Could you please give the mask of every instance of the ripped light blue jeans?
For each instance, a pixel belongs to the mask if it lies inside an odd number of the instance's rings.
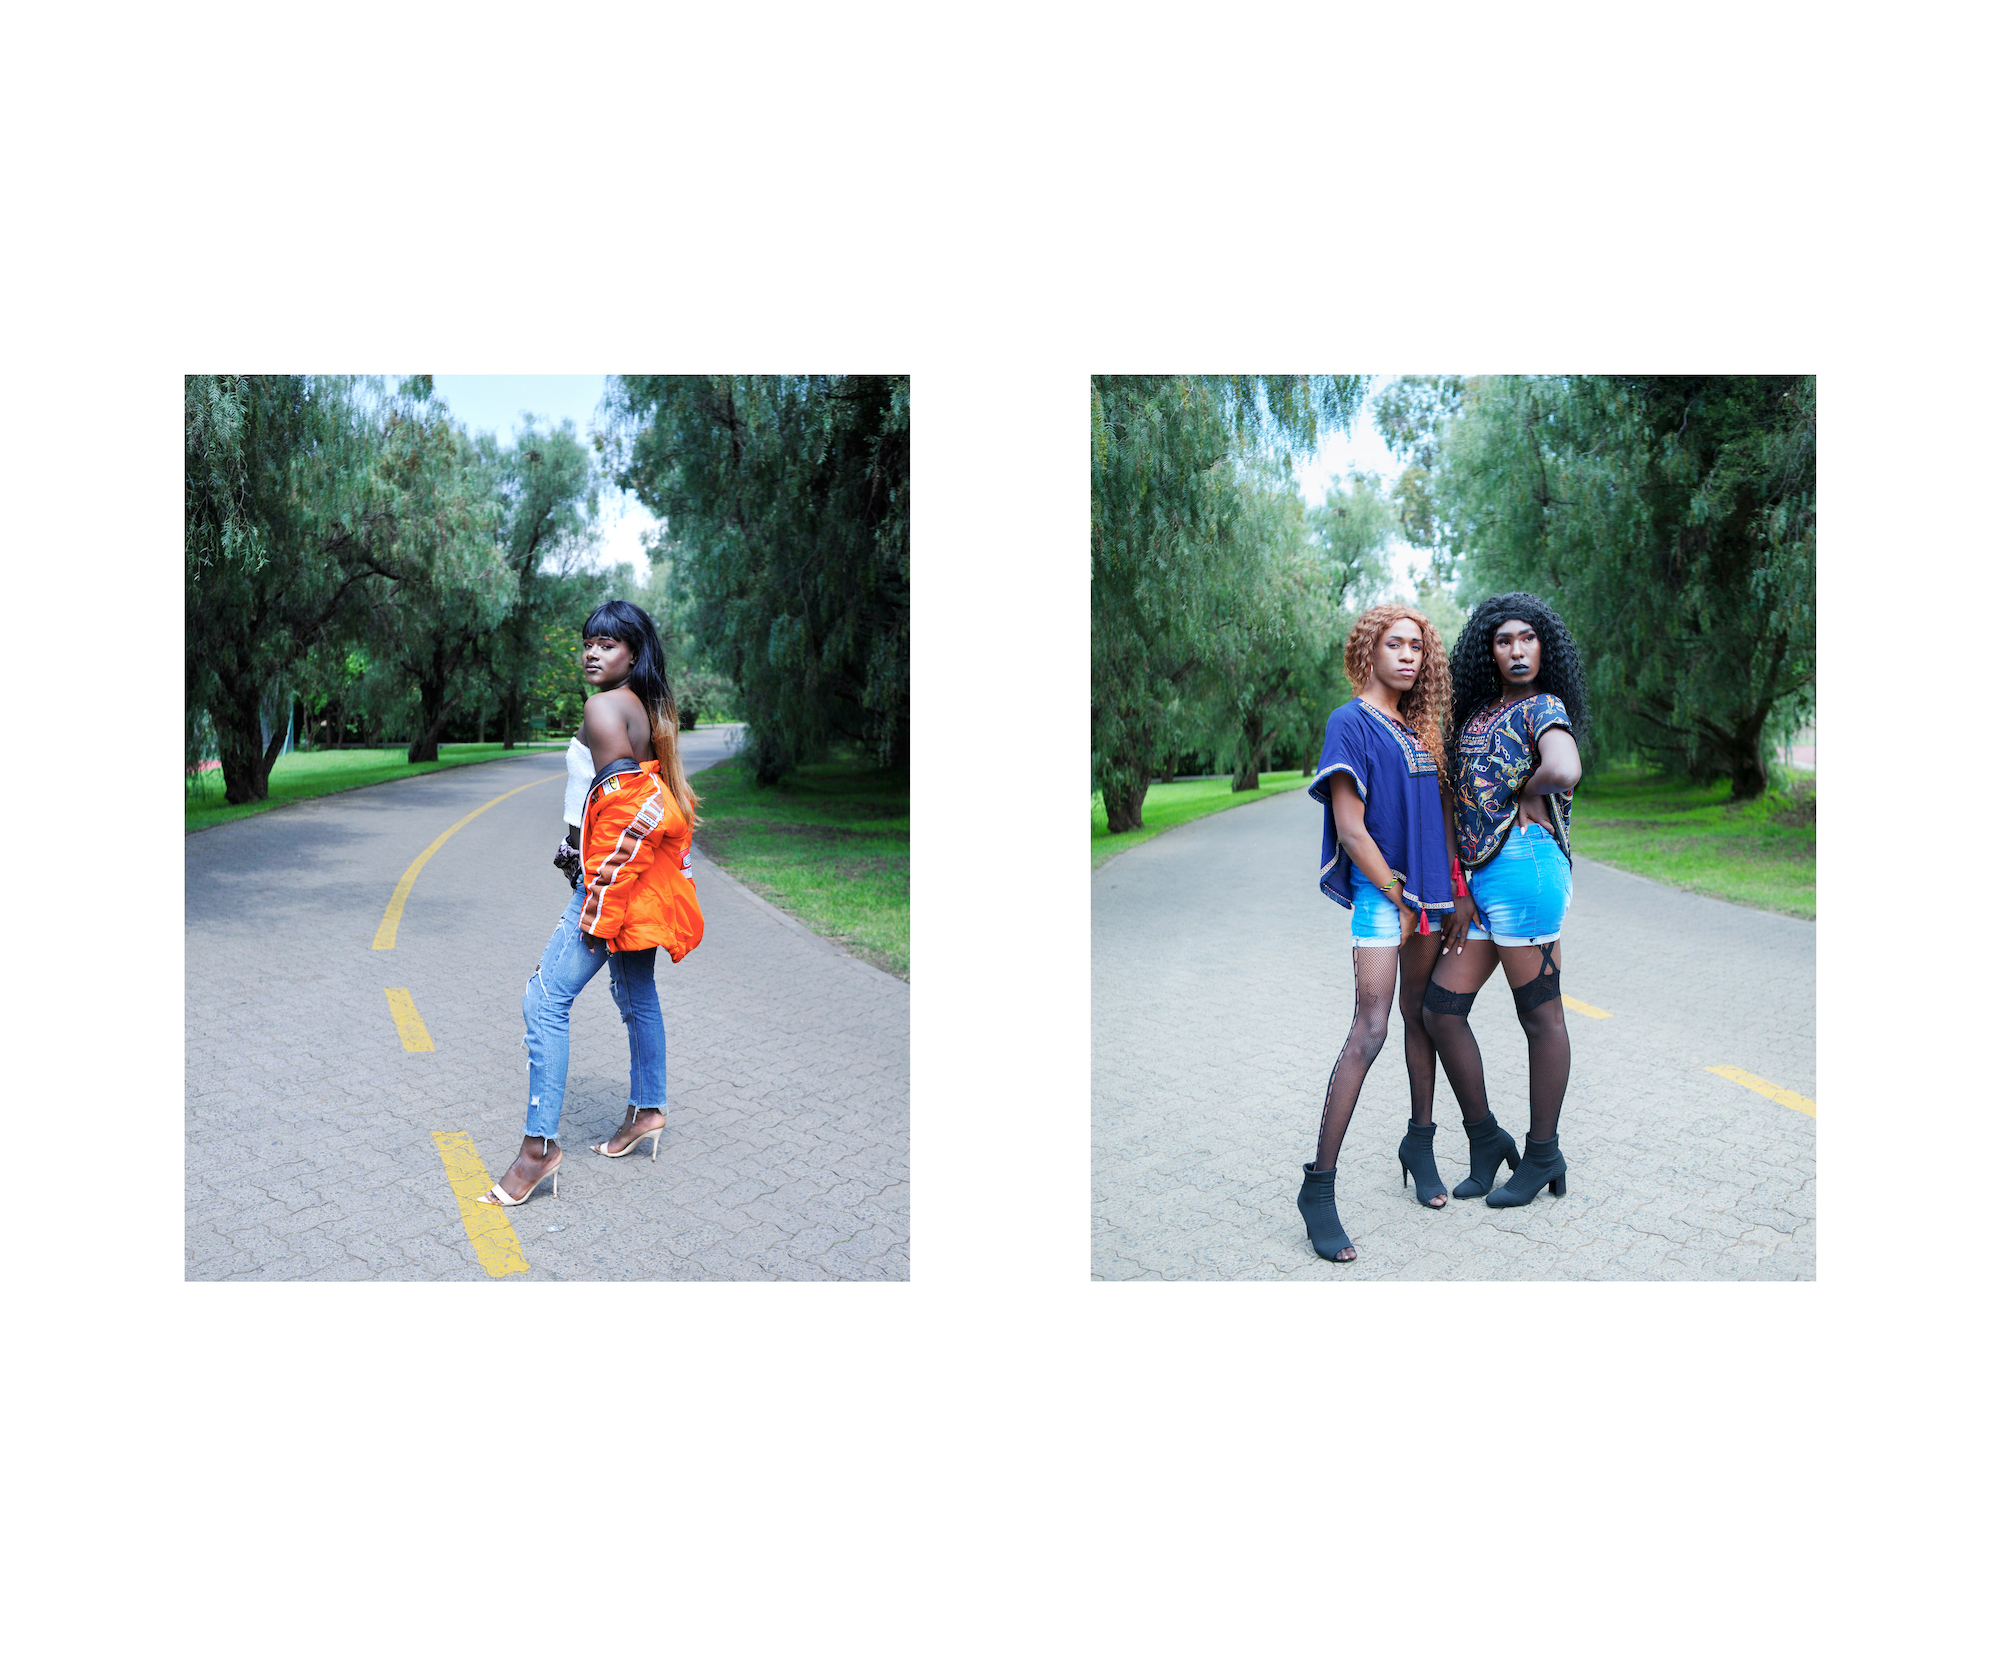
[[[569,1053],[569,1020],[574,1001],[603,965],[610,963],[612,993],[626,1027],[630,1057],[630,1100],[636,1107],[666,1107],[664,1022],[654,983],[655,950],[611,951],[585,943],[579,925],[584,892],[578,888],[523,992],[523,1012],[529,1076],[529,1105],[524,1133],[537,1137],[556,1138],[564,1099]]]

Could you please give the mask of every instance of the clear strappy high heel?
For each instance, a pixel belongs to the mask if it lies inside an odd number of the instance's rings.
[[[614,1149],[612,1139],[593,1145],[591,1150],[608,1158],[616,1159],[631,1155],[641,1142],[650,1139],[652,1143],[650,1156],[653,1161],[657,1161],[659,1140],[665,1129],[664,1114],[663,1121],[658,1127],[633,1135],[622,1148]],[[635,1122],[637,1115],[652,1111],[663,1111],[657,1107],[637,1108],[628,1104],[627,1117]]]
[[[507,1195],[499,1183],[495,1182],[479,1201],[497,1204],[506,1208],[519,1207],[531,1197],[544,1178],[550,1181],[552,1198],[559,1197],[558,1171],[562,1160],[559,1148],[553,1163],[518,1198]],[[546,1137],[539,1137],[544,1139],[544,1157],[549,1152],[550,1140]]]

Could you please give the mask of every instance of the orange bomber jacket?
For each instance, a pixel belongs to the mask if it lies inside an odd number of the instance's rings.
[[[704,924],[692,876],[691,829],[659,773],[659,763],[622,760],[597,776],[587,797],[581,833],[584,894],[580,928],[620,952],[664,947],[676,963],[701,942]]]

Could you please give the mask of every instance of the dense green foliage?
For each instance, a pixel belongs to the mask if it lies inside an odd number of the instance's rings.
[[[712,672],[727,678],[749,729],[746,754],[758,781],[769,786],[799,764],[825,759],[842,742],[860,747],[889,767],[907,767],[910,735],[909,388],[906,376],[625,376],[608,394],[620,481],[666,524],[653,550]]]
[[[192,376],[185,380],[186,470],[185,572],[188,764],[219,756],[230,805],[264,800],[273,763],[290,729],[304,745],[407,736],[409,762],[435,761],[442,740],[483,738],[490,718],[511,747],[530,711],[575,722],[584,692],[577,666],[576,627],[606,591],[607,576],[582,570],[597,510],[598,464],[568,422],[548,432],[529,424],[510,446],[466,433],[435,398],[430,377],[411,377],[393,388],[376,378]]]
[[[231,804],[261,799],[287,724],[277,708],[289,698],[284,676],[354,603],[356,586],[379,569],[378,554],[391,528],[391,511],[373,477],[372,452],[352,378],[189,376],[185,382],[185,693],[191,750],[209,734],[195,715],[206,713],[212,724]]]
[[[1470,384],[1430,485],[1461,573],[1461,602],[1515,588],[1539,593],[1562,614],[1584,652],[1597,724],[1596,759],[1638,751],[1703,783],[1726,778],[1736,799],[1763,793],[1774,738],[1812,712],[1815,659],[1815,388],[1812,376],[1590,377],[1483,378]]]
[[[1380,546],[1356,537],[1371,521],[1359,495],[1336,494],[1316,521],[1304,516],[1288,480],[1292,447],[1311,448],[1328,428],[1348,428],[1361,406],[1368,379],[1356,376],[1093,377],[1092,388],[1092,773],[1113,833],[1140,827],[1148,784],[1190,736],[1217,737],[1244,785],[1253,784],[1274,740],[1315,702],[1314,681],[1325,673],[1327,639],[1347,592],[1359,583]]]

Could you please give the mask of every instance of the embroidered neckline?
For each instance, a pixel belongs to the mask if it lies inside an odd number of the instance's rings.
[[[1418,776],[1438,773],[1438,764],[1411,726],[1399,717],[1393,717],[1357,696],[1355,701],[1386,727],[1403,751],[1406,767],[1411,775]]]

